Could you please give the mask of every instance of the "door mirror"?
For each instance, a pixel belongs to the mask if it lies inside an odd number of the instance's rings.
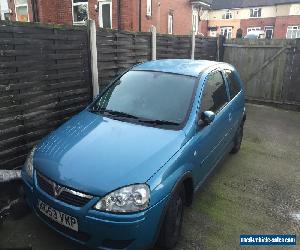
[[[215,113],[211,111],[206,111],[201,114],[201,118],[199,122],[199,125],[201,125],[201,124],[205,126],[210,124],[214,121],[215,117]]]

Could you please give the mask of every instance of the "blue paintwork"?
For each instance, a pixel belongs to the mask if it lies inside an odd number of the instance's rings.
[[[39,217],[36,207],[37,199],[42,200],[57,209],[78,218],[80,230],[91,235],[90,241],[85,242],[77,242],[101,249],[101,244],[104,239],[134,240],[128,249],[143,249],[149,247],[155,240],[164,209],[175,186],[188,172],[193,180],[194,190],[196,190],[216,165],[232,148],[234,136],[242,120],[244,113],[244,89],[221,110],[210,125],[200,130],[198,124],[198,117],[204,85],[207,74],[215,70],[231,69],[236,70],[229,64],[206,61],[176,60],[160,60],[137,65],[133,70],[142,70],[159,71],[186,75],[198,77],[199,81],[189,118],[182,130],[168,130],[119,121],[97,115],[84,110],[63,125],[40,142],[34,156],[34,168],[62,185],[96,196],[91,201],[80,209],[57,200],[40,190],[36,183],[36,171],[32,181],[23,170],[22,174],[28,201]],[[150,206],[146,211],[130,214],[113,214],[96,211],[91,208],[103,196],[118,188],[135,183],[147,183],[151,191]],[[74,240],[76,240],[55,228],[57,231]]]
[[[191,76],[198,77],[200,72],[201,72],[208,67],[216,64],[216,62],[203,60],[194,60],[194,61],[186,59],[164,59],[166,60],[150,61],[133,67],[133,70],[140,70],[155,71],[185,75]]]

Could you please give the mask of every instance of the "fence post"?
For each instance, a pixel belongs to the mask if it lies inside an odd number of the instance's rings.
[[[217,39],[217,61],[223,61],[224,57],[224,48],[225,36],[221,35],[219,35]]]
[[[191,59],[194,60],[195,56],[195,32],[193,29],[192,34],[192,39],[191,37],[192,41],[191,55]]]
[[[88,33],[89,42],[90,56],[90,65],[92,82],[93,90],[93,98],[95,98],[99,93],[98,74],[97,55],[96,35],[96,25],[94,20],[89,20],[87,21]]]
[[[152,25],[151,28],[152,38],[151,42],[152,46],[152,60],[156,60],[157,59],[156,52],[156,46],[157,48],[156,43],[156,27]]]

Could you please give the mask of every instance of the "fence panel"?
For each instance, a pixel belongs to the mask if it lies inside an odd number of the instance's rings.
[[[110,30],[99,29],[97,32],[97,40],[99,83],[100,88],[104,87],[115,77],[134,65],[146,61],[151,60],[151,33],[139,33],[121,32]]]
[[[210,60],[214,61],[217,60],[217,39],[215,38],[207,38],[197,37],[196,35],[195,42],[195,59],[198,60]]]
[[[245,84],[246,90],[246,95],[249,100],[260,101],[282,104],[300,104],[299,95],[295,94],[299,92],[300,79],[299,72],[299,40],[247,40],[238,39],[234,40],[227,40],[225,46],[224,61],[234,65],[238,69]]]
[[[23,164],[28,152],[39,140],[86,106],[92,100],[92,91],[89,43],[87,27],[44,26],[35,24],[25,24],[0,22],[0,169],[8,169],[18,167]],[[152,46],[151,33],[136,33],[97,29],[97,40],[99,83],[100,87],[104,87],[111,80],[125,70],[136,64],[151,60]],[[191,36],[182,36],[157,35],[157,54],[159,59],[168,58],[191,58]],[[196,59],[216,59],[216,39],[197,39],[196,46]]]
[[[28,152],[40,139],[83,108],[91,99],[90,75],[89,70],[87,33],[85,28],[44,27],[31,24],[24,25],[16,23],[0,23],[0,169],[8,169],[17,167],[23,164]]]
[[[99,84],[100,88],[106,87],[108,83],[119,74],[130,67],[136,64],[151,60],[152,56],[151,53],[152,49],[151,38],[151,33],[139,33],[123,32],[100,29],[97,32],[98,67],[99,77]],[[157,59],[191,59],[191,47],[192,45],[191,36],[157,34],[157,39],[156,43],[157,47]],[[195,59],[199,59],[216,60],[217,56],[217,38],[202,38],[196,37],[196,44]]]

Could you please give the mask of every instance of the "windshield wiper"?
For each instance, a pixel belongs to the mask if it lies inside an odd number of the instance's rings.
[[[176,126],[181,125],[178,123],[169,121],[159,120],[144,119],[140,117],[123,112],[111,110],[103,108],[99,108],[101,109],[91,109],[90,112],[110,115],[114,117],[121,117],[134,119],[138,121],[139,122],[154,125],[159,125]]]
[[[128,118],[139,119],[139,117],[123,112],[117,111],[101,108],[99,109],[91,109],[90,111],[94,113],[107,114],[111,115],[115,117],[123,117]]]
[[[169,121],[159,120],[152,120],[140,119],[137,121],[144,123],[146,123],[154,125],[164,125],[177,126],[181,124],[178,123]]]

